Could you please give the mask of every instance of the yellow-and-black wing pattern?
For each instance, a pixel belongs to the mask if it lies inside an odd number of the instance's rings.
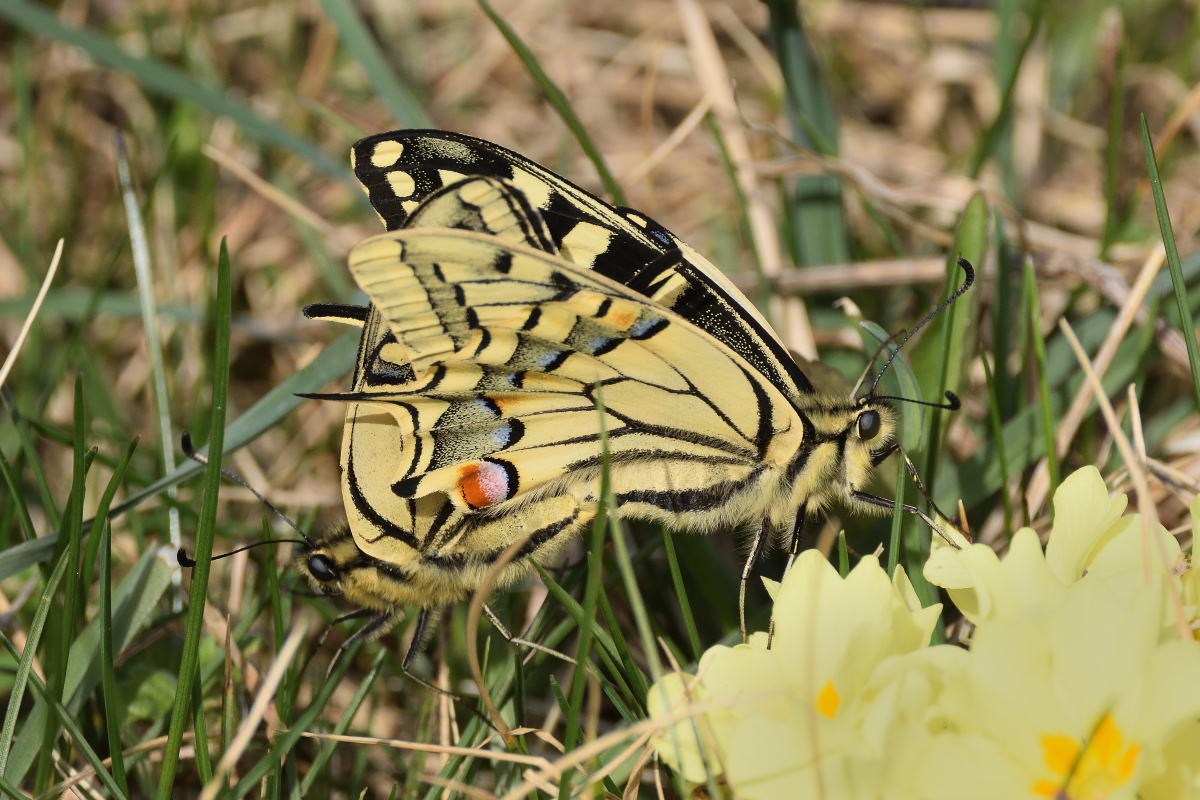
[[[414,229],[372,238],[353,251],[350,265],[418,377],[405,385],[342,397],[356,406],[344,437],[344,484],[351,529],[364,553],[394,565],[412,564],[439,569],[438,580],[465,579],[464,590],[477,578],[472,569],[487,565],[513,541],[528,541],[522,555],[550,555],[595,515],[602,460],[607,458],[616,501],[627,514],[696,530],[746,523],[760,513],[763,483],[786,472],[785,458],[798,452],[804,426],[787,401],[728,349],[681,318],[604,279],[550,255],[474,232]]]
[[[349,403],[341,463],[349,532],[323,540],[352,580],[369,580],[372,590],[342,589],[363,606],[365,598],[442,605],[459,599],[477,585],[481,574],[514,540],[524,543],[502,580],[508,582],[528,569],[528,559],[548,560],[596,514],[601,470],[606,457],[614,494],[624,513],[694,530],[743,525],[762,517],[764,493],[773,497],[786,477],[802,468],[805,424],[786,397],[732,350],[684,318],[594,271],[583,269],[553,252],[538,214],[515,188],[495,178],[472,178],[439,189],[410,221],[458,219],[459,227],[409,227],[364,241],[350,254],[350,270],[370,299],[351,391],[317,396]],[[785,501],[780,514],[795,512]]]
[[[560,255],[575,264],[595,271],[672,310],[725,343],[789,397],[812,393],[813,387],[763,317],[714,265],[660,224],[636,210],[616,207],[519,154],[490,142],[462,134],[436,130],[402,130],[361,139],[352,150],[354,171],[389,231],[411,226],[410,218],[428,197],[467,176],[498,177],[516,189],[540,215]]]
[[[368,138],[355,145],[355,170],[390,231],[354,247],[349,260],[352,275],[371,300],[369,307],[316,305],[306,314],[362,327],[362,335],[350,390],[313,396],[348,404],[342,447],[342,490],[349,526],[310,543],[295,562],[317,588],[377,613],[365,631],[383,630],[407,603],[427,609],[450,605],[475,591],[501,554],[515,547],[514,559],[498,576],[502,585],[527,572],[531,562],[550,562],[598,512],[604,470],[622,514],[696,532],[735,528],[757,530],[747,564],[753,564],[765,541],[797,537],[804,518],[838,501],[866,511],[888,503],[863,492],[876,463],[892,449],[896,418],[886,400],[816,392],[757,312],[714,267],[656,223],[633,211],[614,208],[527,159],[483,140],[441,131],[405,131]]]

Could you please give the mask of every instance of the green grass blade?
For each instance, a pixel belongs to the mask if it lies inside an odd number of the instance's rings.
[[[769,21],[768,38],[782,72],[786,95],[785,106],[793,138],[805,147],[825,155],[834,155],[837,151],[838,128],[836,111],[800,16],[799,4],[786,0],[768,0]],[[840,179],[827,175],[795,177],[788,182],[785,198],[788,227],[792,234],[791,251],[800,264],[841,263],[849,260],[849,255]]]
[[[200,638],[203,632],[203,617],[216,523],[217,501],[221,478],[221,460],[213,457],[206,466],[202,504],[193,548],[196,565],[193,569],[175,701],[172,713],[167,743],[164,748],[157,794],[158,800],[168,800],[172,795],[184,730],[188,720],[192,686],[197,677]],[[213,381],[210,424],[210,450],[215,453],[223,452],[229,371],[230,264],[226,243],[222,240],[217,269],[215,341],[212,374]]]
[[[901,397],[918,398],[922,396],[921,386],[916,374],[902,351],[894,359],[881,381],[892,386],[887,392]],[[918,405],[905,405],[900,418],[900,442],[906,450],[915,452],[920,446],[925,432],[925,408]],[[877,359],[877,364],[881,368],[887,357],[895,352],[897,343],[891,335],[877,324],[869,320],[862,320],[858,325],[865,352],[874,353],[882,343],[885,348],[881,353],[882,360]],[[869,374],[867,380],[871,380],[873,376]]]
[[[153,293],[154,281],[148,242],[139,204],[133,185],[123,137],[117,136],[116,156],[120,189],[125,210],[138,298],[146,341],[154,392],[155,409],[157,414],[164,471],[169,475],[176,467],[174,446],[175,440],[171,420],[166,370],[164,364],[156,303]],[[179,511],[174,508],[168,508],[169,539],[173,547],[179,548],[181,542]],[[166,489],[168,497],[175,500],[175,486]]]
[[[119,486],[139,441],[135,438],[126,449],[124,457],[113,472],[113,480],[109,481],[96,518],[101,519],[100,536],[91,537],[100,543],[100,677],[101,695],[104,705],[104,732],[108,737],[108,751],[113,760],[113,776],[124,795],[130,794],[130,783],[125,773],[125,759],[121,752],[121,718],[125,713],[125,703],[121,703],[121,694],[116,682],[116,652],[113,648],[113,577],[112,528],[107,520],[109,503],[112,503],[113,491]]]
[[[339,338],[308,365],[276,386],[230,425],[225,432],[225,451],[226,455],[252,441],[305,400],[295,394],[315,391],[345,374],[353,364],[357,347],[358,333],[353,333]],[[0,580],[11,576],[32,565],[51,558],[59,534],[51,533],[0,552]],[[139,491],[131,493],[127,499],[112,508],[112,515],[120,514],[161,493],[168,486],[175,485],[201,472],[202,466],[190,460],[180,464],[175,471]],[[208,454],[208,444],[199,451]]]
[[[244,773],[237,784],[222,796],[237,800],[255,789],[266,775],[273,771],[300,739],[314,724],[353,662],[360,645],[356,644],[341,656],[307,708],[296,717],[287,730],[279,732],[270,751]]]
[[[321,0],[321,7],[336,27],[348,54],[359,62],[367,76],[376,94],[399,123],[398,127],[430,127],[432,123],[416,95],[395,76],[379,46],[362,20],[355,5],[338,0]]]
[[[903,459],[896,459],[897,474],[895,479],[896,495],[892,511],[888,545],[887,562],[887,573],[889,577],[893,576],[898,565],[902,547],[902,537],[905,521],[903,506],[908,502],[908,477]]]
[[[82,377],[77,374],[74,385],[72,484],[63,523],[66,534],[65,555],[70,573],[77,576],[80,572],[84,496],[86,475],[90,464],[85,444],[87,416],[84,402]],[[64,585],[61,614],[57,620],[51,620],[52,629],[57,633],[57,642],[54,637],[47,637],[48,646],[44,658],[49,697],[55,699],[63,696],[67,658],[75,634],[81,601],[80,596],[82,588],[78,580],[69,580]],[[42,731],[43,745],[38,762],[35,784],[39,791],[45,791],[52,774],[53,766],[52,755],[59,728],[56,720],[48,719]]]
[[[1045,3],[1038,0],[1031,15],[1025,35],[1017,51],[1011,59],[1005,74],[1001,76],[1001,103],[996,115],[978,142],[967,170],[968,178],[977,178],[983,166],[994,153],[1000,140],[1011,125],[1012,110],[1015,99],[1015,89],[1021,66],[1032,44],[1040,33]]]
[[[113,776],[105,766],[102,760],[91,746],[86,735],[71,713],[53,695],[50,689],[35,672],[30,671],[28,680],[38,696],[54,713],[57,723],[64,728],[91,767],[102,784],[114,795],[121,798],[128,797],[128,791],[117,784]],[[19,655],[17,648],[6,635],[0,632],[0,640],[15,658]]]
[[[611,488],[608,455],[608,439],[604,424],[605,414],[601,393],[597,393],[596,406],[600,421],[600,444],[602,459],[600,495],[604,499],[592,524],[583,607],[583,613],[571,682],[570,700],[564,709],[567,725],[563,741],[565,750],[569,751],[577,745],[581,729],[584,694],[588,681],[588,667],[594,635],[595,612],[603,581],[603,569],[605,534],[609,519],[607,499]],[[560,779],[559,798],[565,800],[570,796],[571,780],[575,770],[566,770]]]
[[[229,118],[236,124],[239,131],[264,143],[280,147],[302,157],[327,174],[356,186],[346,166],[334,160],[306,139],[290,132],[276,122],[262,118],[247,106],[235,100],[229,92],[199,82],[175,66],[155,58],[131,55],[113,40],[93,29],[66,25],[52,12],[29,0],[6,0],[0,7],[0,14],[28,33],[78,47],[100,64],[128,74],[143,87],[173,99],[191,103],[215,115]]]
[[[29,796],[20,791],[12,782],[0,776],[0,791],[3,791],[7,796],[21,800],[33,800]]]
[[[349,728],[354,716],[365,699],[369,691],[379,677],[384,659],[390,654],[386,648],[380,648],[363,678],[359,682],[354,694],[333,730],[334,734],[344,734]],[[337,746],[335,742],[327,741],[322,743],[321,748],[308,767],[299,786],[299,796],[307,797],[314,781],[321,773]]]
[[[942,401],[945,391],[960,392],[967,360],[973,355],[980,290],[976,288],[962,296],[931,321],[924,333],[926,345],[921,347],[914,359],[915,371],[922,381],[923,397],[934,402]],[[981,272],[988,245],[988,224],[990,215],[986,199],[982,193],[975,193],[967,203],[956,230],[953,248],[947,260],[946,278],[941,298],[946,299],[963,282],[963,273],[955,261],[960,255],[974,266],[977,274]],[[922,477],[933,492],[937,459],[941,451],[943,411],[935,410],[927,416]]]
[[[1153,198],[1162,238],[1166,251],[1168,268],[1170,273],[1183,335],[1187,350],[1195,400],[1200,410],[1200,352],[1197,348],[1195,323],[1188,300],[1187,291],[1176,243],[1162,187],[1161,179],[1146,118],[1143,113],[1140,117],[1143,145]]]
[[[1029,327],[1032,334],[1030,338],[1033,345],[1034,367],[1037,383],[1041,429],[1043,440],[1043,452],[1047,459],[1049,479],[1049,496],[1053,496],[1060,482],[1060,471],[1054,438],[1055,427],[1048,376],[1046,352],[1043,338],[1040,334],[1040,321],[1041,317],[1035,271],[1031,261],[1027,259],[1024,268],[1024,294],[1026,301],[1026,311]]]
[[[673,535],[665,526],[662,530],[664,548],[675,594],[678,602],[693,660],[698,661],[703,652],[700,638],[684,582],[677,555]]]
[[[568,128],[598,172],[599,177],[614,204],[623,206],[625,199],[622,191],[605,160],[565,95],[547,74],[534,54],[525,44],[517,33],[487,0],[476,0],[479,6],[509,43],[529,73]]]
[[[983,367],[988,400],[988,428],[996,448],[996,454],[1002,482],[1001,497],[1005,523],[1005,532],[1010,533],[1016,530],[1013,525],[1014,519],[1012,501],[1008,487],[1010,475],[1006,451],[1004,445],[999,398],[993,371],[990,366],[988,357],[981,350],[980,359]]]
[[[53,605],[53,597],[68,567],[68,558],[65,552],[58,558],[55,567],[47,580],[28,630],[26,645],[20,656],[7,702],[3,724],[0,728],[0,775],[18,782],[24,773],[12,775],[9,762],[16,727],[26,687],[31,674],[33,660],[44,629],[47,617]]]
[[[114,652],[119,652],[130,646],[154,616],[160,613],[159,603],[170,583],[171,577],[178,569],[172,558],[170,565],[164,560],[163,548],[155,548],[146,552],[121,580],[114,597],[115,605],[113,617]],[[63,703],[76,715],[82,706],[82,700],[93,692],[100,678],[99,664],[101,627],[97,618],[89,624],[73,643],[67,663]],[[47,709],[44,704],[36,705],[23,724],[8,760],[7,775],[19,782],[38,756],[40,740],[33,732],[41,730],[46,721]]]

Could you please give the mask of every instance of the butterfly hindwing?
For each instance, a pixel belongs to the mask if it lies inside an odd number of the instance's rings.
[[[788,397],[811,393],[814,389],[763,317],[717,268],[660,224],[633,209],[619,209],[521,155],[487,141],[452,132],[432,130],[403,130],[371,136],[355,144],[353,151],[354,170],[389,231],[413,226],[410,218],[429,196],[467,176],[493,176],[513,186],[540,215],[560,255],[577,265],[595,271],[672,310],[717,337]]]

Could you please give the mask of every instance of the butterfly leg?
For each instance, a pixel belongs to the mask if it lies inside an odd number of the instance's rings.
[[[391,613],[375,611],[368,609],[360,609],[336,618],[327,628],[318,641],[323,642],[332,626],[342,621],[370,616],[370,620],[341,644],[335,653],[326,672],[326,679],[331,674],[336,664],[346,652],[358,642],[370,639],[382,634],[395,620],[395,615]]]
[[[488,605],[484,603],[483,612],[491,623],[496,629],[510,644],[526,646],[531,649],[545,653],[551,656],[572,664],[576,663],[574,659],[561,652],[524,638],[515,636],[506,627]]]
[[[400,670],[402,674],[428,690],[457,699],[461,699],[458,695],[434,685],[412,673],[409,668],[413,659],[422,649],[429,627],[431,612],[429,608],[421,608],[418,614],[412,638],[401,664]]]
[[[789,541],[788,559],[785,565],[782,578],[785,578],[803,546],[807,525],[808,518],[805,507],[801,507],[794,522],[793,531]]]
[[[331,631],[339,624],[346,621],[372,616],[378,613],[370,609],[362,608],[339,616],[330,621],[318,638],[316,642],[316,647],[320,648],[324,643]],[[325,596],[319,594],[315,596]]]
[[[748,640],[748,635],[745,612],[745,601],[748,582],[761,555],[768,536],[769,524],[768,520],[764,519],[752,542],[750,551],[744,563],[739,586],[738,611],[741,640],[744,645]]]

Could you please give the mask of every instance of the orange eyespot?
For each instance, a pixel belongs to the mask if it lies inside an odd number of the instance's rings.
[[[482,461],[465,465],[462,469],[458,482],[458,487],[466,504],[475,509],[486,508],[511,497],[515,489],[515,476],[500,463],[492,461]]]

